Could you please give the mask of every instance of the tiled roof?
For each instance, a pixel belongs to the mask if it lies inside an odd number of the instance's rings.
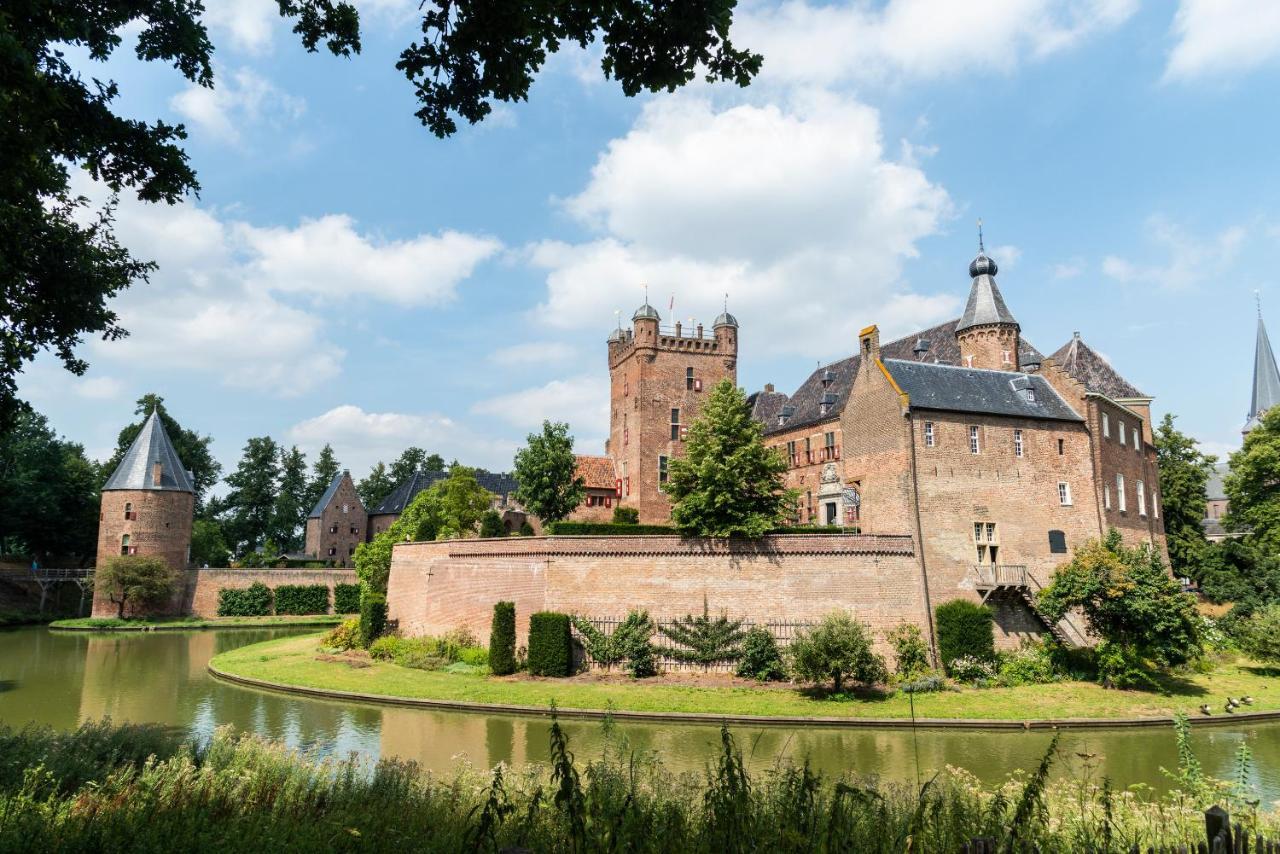
[[[337,473],[310,513],[308,518],[320,518],[323,514],[324,509],[331,503],[344,478],[350,476],[347,471]]]
[[[371,511],[369,515],[400,514],[419,492],[448,477],[448,471],[416,472],[400,484]],[[499,495],[509,495],[515,491],[517,484],[513,476],[508,473],[495,473],[477,468],[474,472],[478,484],[489,492]]]
[[[1143,393],[1117,373],[1105,358],[1087,346],[1077,334],[1070,341],[1053,354],[1053,360],[1075,379],[1083,384],[1088,391],[1104,395],[1115,400],[1147,397]]]
[[[884,365],[900,388],[908,395],[910,408],[1000,415],[1039,419],[1079,421],[1083,420],[1042,376],[1001,370],[989,370],[882,358]]]
[[[615,474],[612,460],[608,457],[581,455],[576,455],[577,474],[582,477],[587,488],[598,489],[615,489]]]
[[[145,421],[141,430],[104,486],[102,490],[151,490],[195,492],[191,478],[177,454],[157,413],[153,411]],[[155,463],[160,463],[161,476],[158,484],[154,479]]]
[[[861,356],[855,355],[816,369],[785,403],[795,408],[793,414],[780,426],[777,421],[777,409],[771,412],[772,417],[763,419],[766,434],[782,432],[836,419],[843,410],[858,371]],[[881,345],[881,358],[942,364],[959,364],[961,351],[955,337],[958,318]],[[1024,365],[1043,362],[1044,356],[1025,339],[1020,339],[1019,360]],[[827,392],[835,396],[824,415],[822,403]],[[761,410],[758,404],[752,414],[759,419]],[[827,371],[831,374],[830,381],[824,387]]]

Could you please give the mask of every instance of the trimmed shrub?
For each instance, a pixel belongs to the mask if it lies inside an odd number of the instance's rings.
[[[941,662],[950,674],[953,660],[963,657],[969,657],[982,661],[991,661],[995,660],[994,637],[994,613],[988,608],[965,599],[956,599],[938,606],[935,611],[937,637]]]
[[[860,527],[855,526],[789,525],[772,528],[766,533],[771,534],[810,534],[833,535],[854,535],[862,533]]]
[[[360,608],[360,639],[362,647],[368,648],[373,641],[383,634],[385,627],[387,611],[387,604],[385,595],[372,592],[364,592],[361,597]]]
[[[614,508],[612,516],[612,523],[618,525],[635,525],[639,524],[639,513],[638,508],[618,505]]]
[[[304,615],[327,614],[329,610],[329,590],[325,584],[313,584],[311,585],[279,585],[274,589],[275,609],[277,615]]]
[[[506,531],[503,525],[502,519],[496,510],[490,509],[483,514],[480,521],[479,537],[484,538],[493,538],[506,536]]]
[[[798,678],[812,682],[821,682],[831,679],[834,693],[840,693],[847,679],[869,686],[886,681],[888,673],[883,658],[873,651],[872,636],[866,625],[845,611],[833,611],[825,616],[816,628],[801,631],[788,647],[791,670]]]
[[[329,649],[340,650],[348,650],[356,648],[360,643],[359,619],[350,619],[341,623],[322,638],[321,646]]]
[[[223,588],[219,590],[217,616],[267,616],[272,614],[272,591],[263,582],[255,582],[245,589]]]
[[[495,604],[491,627],[488,660],[492,672],[496,675],[508,675],[515,672],[516,668],[515,646],[516,636],[515,606],[513,602],[503,601]]]
[[[334,614],[353,614],[359,612],[359,605],[360,589],[359,584],[339,584],[334,585],[333,599]]]
[[[763,627],[757,626],[748,631],[743,641],[740,661],[736,671],[737,676],[763,681],[777,681],[785,678],[785,670],[780,653],[772,633]]]
[[[597,536],[630,535],[669,535],[679,533],[674,527],[667,525],[649,525],[560,521],[547,524],[545,528],[547,535]]]
[[[569,615],[556,612],[538,612],[530,616],[529,633],[528,665],[530,674],[542,676],[563,677],[570,675],[572,667],[572,646]]]
[[[652,642],[652,637],[656,628],[647,611],[631,611],[621,625],[615,630],[612,637],[618,651],[626,661],[625,669],[634,677],[639,678],[651,677],[657,674],[657,661]]]

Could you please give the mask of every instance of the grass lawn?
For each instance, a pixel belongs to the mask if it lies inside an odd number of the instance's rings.
[[[546,707],[553,701],[561,708],[604,709],[611,703],[615,710],[648,712],[657,711],[744,715],[870,718],[909,718],[908,697],[901,694],[830,698],[815,697],[791,688],[688,685],[662,680],[603,680],[591,675],[562,679],[505,678],[412,669],[378,661],[362,662],[357,668],[332,655],[318,660],[318,636],[307,635],[245,646],[217,655],[210,665],[233,675],[304,687],[412,698]],[[1226,697],[1253,696],[1251,711],[1280,710],[1280,672],[1241,662],[1224,664],[1211,674],[1170,678],[1166,683],[1169,694],[1104,689],[1093,683],[1070,682],[1013,688],[967,689],[915,696],[916,717],[1022,720],[1056,718],[1107,718],[1167,716],[1181,710],[1198,717],[1197,707],[1207,702],[1221,718]]]
[[[339,624],[344,617],[327,615],[307,615],[303,616],[278,616],[206,618],[192,617],[155,619],[151,618],[126,619],[112,618],[81,618],[60,620],[50,623],[50,628],[59,629],[118,631],[146,631],[170,629],[195,629],[237,627],[294,626],[330,626]]]

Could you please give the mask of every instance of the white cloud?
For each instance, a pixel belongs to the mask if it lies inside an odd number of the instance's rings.
[[[251,69],[243,67],[229,73],[216,68],[213,89],[192,85],[172,97],[170,104],[174,110],[206,133],[229,143],[241,143],[245,127],[265,122],[277,127],[301,117],[306,107],[304,100],[286,93]]]
[[[543,385],[495,397],[473,405],[471,412],[496,418],[512,426],[529,431],[537,430],[544,420],[567,422],[576,438],[575,447],[581,453],[597,453],[601,447],[608,430],[609,400],[609,381],[604,371],[594,371],[564,379],[553,380]]]
[[[1070,279],[1079,276],[1083,271],[1084,267],[1083,262],[1077,260],[1073,260],[1068,262],[1059,262],[1052,267],[1052,274],[1055,279]]]
[[[836,5],[811,4],[802,0],[775,5],[756,4],[738,15],[734,27],[734,43],[764,54],[763,80],[787,83],[806,82],[828,85],[847,80],[862,80],[901,76],[931,78],[972,69],[1010,71],[1026,58],[1038,59],[1073,47],[1089,36],[1114,29],[1136,12],[1138,0],[992,0],[965,2],[950,0],[891,0],[883,5],[862,1]]]
[[[457,459],[466,464],[497,470],[509,470],[516,447],[514,443],[503,440],[488,440],[449,417],[439,414],[410,414],[391,412],[369,412],[347,403],[300,422],[287,431],[289,441],[296,444],[309,455],[314,455],[327,443],[331,444],[339,461],[359,479],[378,461],[391,462],[407,447],[418,446],[439,454],[447,460]]]
[[[1170,54],[1165,74],[1166,80],[1195,78],[1245,72],[1280,59],[1280,5],[1272,0],[1181,0],[1172,27],[1176,43]]]
[[[1022,252],[1017,246],[1011,245],[992,246],[988,251],[989,256],[996,260],[1000,270],[1008,272],[1016,268],[1022,256]]]
[[[952,209],[948,195],[917,167],[886,158],[876,110],[823,92],[797,94],[788,107],[741,105],[722,110],[695,96],[676,96],[649,103],[630,133],[612,142],[597,160],[586,188],[563,204],[573,216],[600,234],[596,239],[576,244],[548,240],[528,248],[529,263],[546,271],[548,293],[538,315],[557,328],[607,330],[617,309],[625,322],[642,299],[642,282],[651,285],[651,300],[666,316],[670,294],[675,293],[675,320],[693,315],[707,321],[720,310],[725,292],[755,355],[787,353],[825,358],[851,349],[859,326],[882,319],[907,289],[900,281],[902,259],[916,255],[916,241],[935,232]],[[959,298],[918,298],[921,325],[944,318]]]
[[[510,368],[518,368],[565,363],[577,355],[577,349],[567,343],[550,341],[540,341],[514,345],[499,349],[490,354],[489,359],[499,365]]]
[[[304,220],[298,227],[260,228],[243,224],[237,225],[237,235],[255,256],[248,266],[249,279],[262,288],[287,293],[305,293],[329,298],[368,295],[400,305],[435,305],[454,298],[457,286],[482,261],[495,255],[502,246],[497,240],[447,230],[438,235],[420,235],[408,240],[383,240],[356,232],[353,219],[344,215],[331,215],[313,220]]]
[[[1207,240],[1189,233],[1182,227],[1160,216],[1149,218],[1144,227],[1148,238],[1167,258],[1167,262],[1154,264],[1137,263],[1115,255],[1106,256],[1101,265],[1105,275],[1119,282],[1127,284],[1149,285],[1170,290],[1183,290],[1196,286],[1235,258],[1249,231],[1244,226],[1230,226]]]
[[[121,394],[124,387],[122,381],[109,376],[86,376],[78,380],[74,387],[74,392],[84,398],[92,400],[108,400],[118,398]]]
[[[274,28],[281,23],[278,4],[272,0],[206,0],[204,20],[214,33],[216,45],[224,34],[232,48],[246,53],[259,54],[267,52],[272,45]]]

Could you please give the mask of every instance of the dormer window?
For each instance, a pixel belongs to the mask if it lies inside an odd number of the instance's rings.
[[[1036,392],[1035,388],[1029,386],[1023,390],[1023,395],[1025,400],[1030,403],[1036,403]]]

